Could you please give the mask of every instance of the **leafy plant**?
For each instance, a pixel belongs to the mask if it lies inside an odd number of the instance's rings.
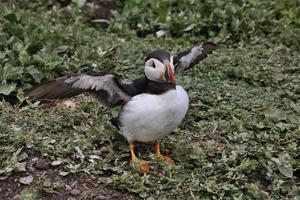
[[[22,98],[22,91],[27,88],[33,83],[39,83],[42,79],[51,78],[55,75],[63,73],[74,72],[81,70],[83,65],[90,62],[89,60],[92,54],[88,54],[83,49],[88,48],[93,49],[93,47],[78,48],[79,45],[84,45],[88,41],[91,34],[91,29],[87,27],[85,15],[80,15],[81,8],[74,6],[67,7],[63,9],[59,9],[54,7],[48,12],[44,9],[39,9],[35,12],[25,9],[18,9],[18,13],[14,11],[14,5],[6,4],[1,4],[0,25],[0,80],[0,94],[3,98],[3,95],[11,97],[16,96],[20,101]],[[72,25],[66,28],[67,24]],[[95,49],[94,54],[98,55]]]
[[[198,37],[213,40],[217,42],[225,42],[231,44],[242,41],[256,43],[266,38],[271,41],[277,43],[282,43],[291,46],[300,47],[300,5],[299,1],[270,1],[266,0],[262,1],[257,0],[235,1],[205,1],[183,0],[176,1],[160,0],[144,1],[136,0],[125,1],[118,11],[113,12],[115,17],[110,23],[110,30],[114,31],[121,34],[129,31],[133,31],[142,36],[159,31],[163,31],[170,35],[182,37],[183,36],[188,37],[197,35]]]
[[[127,144],[108,122],[111,116],[117,114],[116,110],[109,110],[100,106],[91,98],[80,96],[72,100],[73,110],[60,103],[55,107],[32,104],[23,107],[13,106],[4,101],[0,101],[0,173],[1,185],[15,176],[29,173],[34,179],[31,185],[20,189],[22,198],[31,199],[47,193],[55,196],[73,178],[77,181],[81,173],[87,175],[78,182],[89,180],[86,186],[97,184],[150,199],[162,198],[167,199],[298,199],[300,195],[299,187],[300,157],[299,153],[300,89],[299,78],[300,74],[299,37],[299,3],[295,1],[226,1],[206,1],[201,2],[181,0],[177,1],[143,1],[139,0],[123,1],[107,29],[101,29],[89,23],[94,10],[84,1],[75,1],[64,8],[56,1],[33,1],[26,0],[0,4],[0,95],[7,100],[18,102],[23,98],[22,91],[41,81],[69,73],[103,70],[122,74],[122,81],[129,82],[143,73],[144,56],[155,48],[167,49],[173,53],[187,49],[193,43],[206,38],[232,45],[226,46],[221,44],[217,50],[205,60],[182,76],[177,77],[178,82],[188,91],[190,99],[190,108],[182,126],[171,135],[163,140],[163,151],[175,159],[176,165],[169,167],[152,159],[150,149],[142,145],[140,155],[151,161],[151,173],[141,176],[130,168]],[[34,172],[36,158],[49,161],[49,168],[44,175]],[[158,31],[164,36],[159,37],[152,34]],[[60,182],[54,181],[58,175]]]
[[[94,6],[86,1],[74,1],[65,7],[61,7],[61,2],[56,0],[46,1],[24,1],[8,2],[0,4],[0,97],[15,103],[23,100],[22,92],[33,84],[38,83],[44,79],[49,79],[61,74],[89,70],[93,70],[104,67],[109,69],[113,68],[112,63],[105,59],[115,54],[116,44],[110,46],[102,40],[109,38],[112,43],[117,35],[124,37],[130,37],[135,34],[144,37],[150,34],[157,33],[161,35],[173,36],[184,39],[188,38],[191,43],[201,40],[212,40],[216,42],[224,42],[228,44],[235,44],[242,41],[253,43],[263,42],[268,45],[272,43],[282,44],[299,49],[300,21],[300,6],[298,1],[245,1],[241,2],[231,1],[206,1],[201,2],[189,0],[171,1],[162,0],[145,1],[135,0],[122,2],[114,13],[114,17],[109,23],[108,28],[103,30],[92,27],[88,23],[95,14]],[[247,74],[241,74],[231,71],[232,76],[242,76],[246,79],[259,79],[262,77],[247,77]],[[105,31],[111,31],[117,34],[108,33]]]

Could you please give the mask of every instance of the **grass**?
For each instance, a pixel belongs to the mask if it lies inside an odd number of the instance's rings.
[[[35,149],[41,156],[50,160],[53,165],[59,164],[58,173],[69,177],[80,173],[86,173],[109,187],[137,194],[141,197],[164,198],[209,198],[265,199],[299,198],[299,119],[299,68],[300,58],[298,54],[284,47],[267,47],[263,45],[256,45],[234,48],[220,48],[200,64],[178,78],[178,82],[183,85],[190,95],[190,107],[184,123],[168,137],[163,140],[163,151],[175,159],[176,165],[169,167],[155,161],[151,161],[152,171],[144,177],[130,169],[129,152],[126,142],[109,123],[109,119],[116,110],[111,111],[98,105],[94,100],[85,96],[81,96],[72,101],[77,106],[72,109],[61,103],[55,107],[46,105],[38,106],[34,104],[20,108],[9,106],[6,102],[1,102],[1,156],[2,180],[10,175],[26,170],[26,161],[20,160],[26,149]],[[114,70],[124,75],[127,80],[142,73],[142,66],[137,69],[119,64]],[[140,145],[138,151],[143,158],[151,160],[151,147],[147,145]],[[131,50],[138,50],[155,38],[138,39],[133,38],[135,44]],[[137,63],[135,56],[119,57],[123,63]],[[184,49],[188,47],[179,43],[177,49]],[[145,48],[150,50],[156,45],[152,43]],[[85,158],[78,155],[78,146]],[[133,42],[126,41],[125,46]],[[154,41],[157,44],[165,41]]]
[[[67,187],[74,187],[80,190],[82,199],[90,195],[84,192],[84,185],[96,194],[111,194],[106,198],[152,199],[300,199],[300,154],[299,150],[300,132],[300,53],[284,45],[271,43],[266,39],[261,39],[259,43],[251,44],[239,43],[234,47],[220,46],[213,54],[192,69],[177,78],[178,83],[188,91],[190,98],[190,105],[188,113],[182,125],[170,135],[163,139],[162,151],[172,157],[176,164],[171,167],[153,159],[152,144],[138,144],[137,152],[139,157],[150,160],[151,172],[144,177],[130,168],[128,145],[109,122],[110,117],[117,115],[118,109],[108,109],[98,105],[92,98],[83,95],[66,102],[59,102],[48,105],[28,104],[17,104],[12,106],[6,101],[0,102],[0,189],[7,192],[0,194],[1,199],[10,198],[19,193],[24,199],[53,197],[74,198]],[[17,73],[12,71],[7,80],[18,84],[18,98],[22,101],[22,91],[32,83],[70,72],[102,70],[109,71],[119,74],[124,82],[129,82],[143,74],[143,61],[147,53],[157,48],[164,48],[174,53],[186,49],[199,39],[195,37],[172,38],[167,36],[159,38],[149,35],[144,38],[129,34],[120,36],[78,22],[69,26],[64,22],[53,24],[48,22],[50,18],[60,19],[60,15],[49,11],[41,20],[36,34],[40,35],[41,49],[31,54],[24,53],[27,42],[32,42],[28,23],[23,21],[24,40],[13,36],[13,41],[19,41],[18,45],[0,46],[6,53],[2,55],[10,65],[21,66],[24,79],[20,80],[11,75]],[[28,185],[18,185],[19,177],[34,176],[33,182]],[[37,159],[42,159],[48,163],[45,168],[37,167]],[[11,194],[6,188],[17,188]],[[30,71],[32,64],[39,70]],[[69,184],[78,181],[76,186]],[[54,37],[47,37],[52,32]]]

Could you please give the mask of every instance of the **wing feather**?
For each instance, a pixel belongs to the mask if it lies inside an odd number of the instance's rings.
[[[202,43],[203,42],[195,44],[192,48],[191,48],[185,51],[178,53],[179,54],[175,56],[174,60],[175,72],[177,73],[181,73],[186,70],[192,67],[198,63],[202,60],[207,57],[207,55],[211,53],[215,50],[217,46],[213,43],[210,42]]]
[[[131,96],[123,90],[117,79],[114,75],[110,74],[98,73],[100,74],[92,74],[94,75],[86,74],[74,75],[62,77],[52,80],[44,82],[34,87],[25,93],[26,97],[31,100],[45,100],[64,99],[72,97],[80,94],[84,92],[87,92],[93,95],[99,102],[105,106],[112,107],[119,105],[130,100]]]

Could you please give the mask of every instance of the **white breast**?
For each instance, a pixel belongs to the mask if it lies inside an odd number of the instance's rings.
[[[182,87],[177,85],[176,89],[170,90],[165,93],[160,95],[148,94],[142,94],[135,96],[126,104],[124,106],[119,116],[120,126],[120,132],[130,143],[134,141],[146,142],[150,142],[159,139],[173,131],[182,121],[187,111],[189,102],[188,96],[186,92]]]

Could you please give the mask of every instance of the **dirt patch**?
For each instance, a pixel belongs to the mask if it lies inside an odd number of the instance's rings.
[[[17,173],[12,175],[4,181],[0,181],[0,199],[13,199],[17,200],[22,198],[20,197],[25,194],[24,191],[31,189],[37,195],[37,199],[50,200],[54,199],[59,200],[67,199],[71,197],[78,199],[96,199],[100,200],[105,199],[121,199],[130,200],[139,199],[138,197],[119,191],[112,189],[106,187],[102,184],[97,183],[97,180],[90,177],[84,174],[69,175],[65,177],[59,175],[57,170],[50,169],[46,171],[42,170],[36,170],[33,174],[25,173]],[[25,185],[20,183],[20,178],[30,176],[30,175],[34,177],[34,181],[29,185]],[[41,181],[42,177],[47,178],[47,183]],[[45,185],[49,185],[50,187],[45,189]],[[53,188],[55,184],[58,188]]]
[[[12,172],[7,179],[0,181],[0,199],[11,199],[16,200],[23,199],[26,195],[26,199],[59,200],[63,200],[72,197],[76,199],[96,199],[100,200],[105,199],[121,199],[130,200],[139,199],[138,197],[127,193],[109,188],[97,181],[97,177],[93,177],[83,173],[70,174],[64,175],[59,173],[61,172],[60,166],[52,166],[50,160],[41,156],[40,153],[33,149],[26,149],[22,152],[26,152],[29,156],[26,160],[26,172]]]

